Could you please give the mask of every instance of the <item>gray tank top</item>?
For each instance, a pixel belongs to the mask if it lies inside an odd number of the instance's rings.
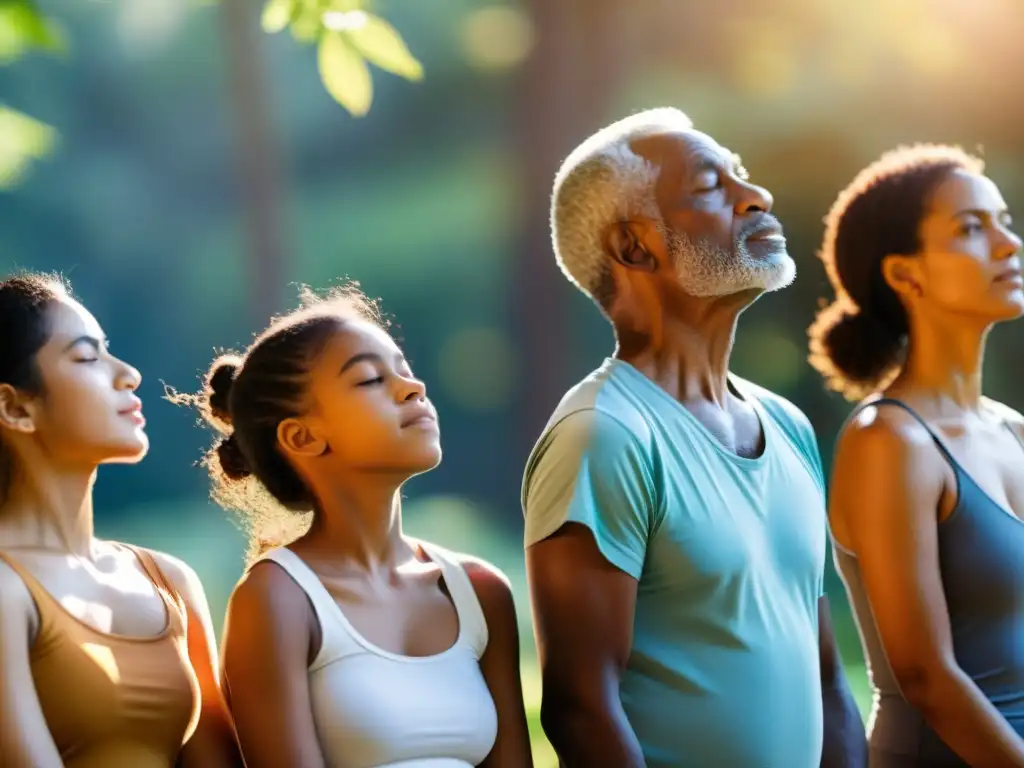
[[[919,415],[902,401],[885,398],[864,405],[892,405],[903,409],[924,426],[956,475],[957,499],[953,512],[937,526],[941,577],[948,608],[956,662],[1020,735],[1024,736],[1024,521],[1004,510],[970,477]],[[856,556],[833,541],[834,555],[858,623],[874,695],[870,722],[871,768],[961,768],[968,765],[954,754],[929,727],[922,716],[902,698],[889,666],[870,609]],[[1020,437],[1007,426],[1018,442]],[[1024,472],[1024,453],[1020,464]]]

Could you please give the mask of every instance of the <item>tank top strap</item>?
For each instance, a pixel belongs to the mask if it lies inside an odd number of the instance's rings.
[[[456,555],[452,552],[437,545],[422,541],[417,541],[424,551],[441,568],[448,590],[456,609],[461,628],[460,635],[473,651],[478,660],[482,657],[488,643],[488,630],[485,616],[470,577]]]
[[[890,405],[902,409],[921,425],[929,435],[939,451],[957,474],[963,473],[963,469],[947,448],[942,440],[918,412],[905,402],[895,398],[881,397],[858,405],[853,411],[847,421],[852,420],[855,416],[868,407],[883,405]]]
[[[1004,420],[1002,423],[1010,433],[1013,437],[1022,450],[1024,450],[1024,439],[1013,427],[1010,423]]]
[[[10,569],[16,573],[23,582],[27,590],[34,599],[38,595],[50,596],[49,594],[37,579],[14,558],[0,550],[0,561],[4,562]]]
[[[32,646],[38,646],[41,638],[52,636],[53,631],[64,613],[54,610],[56,601],[41,583],[23,566],[14,558],[0,550],[0,560],[5,564],[20,578],[33,602],[38,615],[39,625]]]
[[[992,415],[996,417],[1000,423],[1011,435],[1018,446],[1024,451],[1024,437],[1014,428],[1013,421],[1019,420],[1019,416],[1010,408],[996,401],[983,397],[983,401]]]
[[[284,570],[306,595],[312,606],[321,631],[321,642],[319,651],[310,666],[309,671],[315,671],[329,663],[343,657],[363,652],[363,646],[352,637],[348,623],[344,618],[342,611],[314,571],[300,557],[287,547],[280,547],[265,552],[249,566],[249,570],[260,562],[271,561]]]
[[[167,605],[170,614],[177,615],[181,623],[182,631],[187,630],[188,613],[186,604],[178,589],[174,585],[166,576],[151,553],[143,548],[115,541],[108,541],[112,546],[130,553],[134,556],[153,585],[158,593]]]

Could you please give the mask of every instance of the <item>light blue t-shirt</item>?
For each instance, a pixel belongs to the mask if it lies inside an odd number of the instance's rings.
[[[805,416],[789,402],[753,384],[731,376],[732,389],[755,408],[765,433],[765,452],[754,460],[731,453],[684,407],[628,363],[611,359],[564,397],[528,460],[523,489],[527,547],[555,533],[566,521],[587,525],[607,561],[638,580],[632,650],[620,688],[623,707],[651,768],[817,768],[821,757],[823,723],[818,642],[818,599],[822,595],[826,544],[824,482],[814,432]]]

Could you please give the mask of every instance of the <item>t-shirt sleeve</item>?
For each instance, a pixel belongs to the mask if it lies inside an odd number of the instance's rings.
[[[816,433],[809,419],[801,410],[791,403],[775,396],[776,399],[763,402],[790,438],[792,443],[803,459],[824,500],[826,496],[826,483]]]
[[[796,426],[801,437],[801,443],[805,457],[812,470],[812,474],[817,482],[821,495],[824,514],[822,524],[827,528],[827,494],[825,476],[816,434],[810,421],[802,411],[797,410]],[[818,594],[819,598],[826,595],[824,576],[824,571],[819,575]]]
[[[632,432],[613,417],[595,410],[580,410],[569,415],[554,425],[541,440],[531,458],[524,480],[525,546],[530,546],[554,534],[566,523],[580,523],[591,531],[602,555],[614,566],[636,579],[640,579],[656,508],[649,458]]]
[[[801,410],[791,403],[775,396],[761,402],[767,406],[778,424],[784,429],[793,447],[799,454],[819,492],[821,504],[821,526],[827,530],[827,487],[816,433],[809,419]],[[818,591],[819,597],[825,595],[824,569],[819,575]]]
[[[823,497],[826,497],[826,483],[821,456],[816,434],[808,418],[801,411],[798,426],[803,437],[804,452]]]

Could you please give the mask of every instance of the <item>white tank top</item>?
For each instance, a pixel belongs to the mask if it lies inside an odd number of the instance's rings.
[[[372,644],[355,630],[314,572],[292,551],[283,547],[265,553],[259,560],[272,560],[285,570],[310,598],[320,625],[322,637],[321,648],[308,670],[311,707],[321,750],[329,768],[466,768],[480,764],[490,753],[497,735],[497,713],[478,664],[489,640],[485,618],[467,573],[451,553],[424,542],[423,549],[439,567],[458,614],[459,630],[455,643],[445,652],[425,657],[410,657],[391,653]]]

